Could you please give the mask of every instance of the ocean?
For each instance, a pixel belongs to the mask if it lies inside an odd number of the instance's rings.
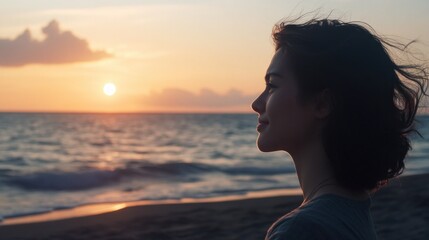
[[[289,154],[281,151],[266,153],[260,152],[256,147],[257,131],[256,133],[257,114],[161,114],[149,113],[122,114],[50,113],[0,113],[0,219],[47,212],[58,209],[72,208],[83,204],[127,201],[200,198],[235,195],[274,189],[297,189],[299,185],[294,166]],[[429,116],[421,115],[417,116],[419,122],[418,129],[425,139],[415,134],[411,135],[413,148],[409,153],[406,160],[406,168],[403,175],[410,175],[429,172]]]

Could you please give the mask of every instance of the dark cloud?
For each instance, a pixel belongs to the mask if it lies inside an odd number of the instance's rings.
[[[34,63],[43,64],[55,64],[79,62],[94,61],[112,56],[104,51],[93,51],[90,49],[86,40],[78,38],[71,31],[63,31],[61,30],[57,21],[53,20],[41,30],[46,37],[41,41],[32,38],[31,33],[28,29],[14,39],[0,39],[0,66],[16,67]]]
[[[160,92],[152,92],[148,95],[143,98],[144,105],[158,106],[175,107],[196,107],[213,108],[224,107],[245,106],[249,106],[257,96],[255,95],[245,95],[238,90],[232,89],[224,94],[219,94],[209,89],[204,88],[197,94],[185,90],[174,88],[167,88]]]

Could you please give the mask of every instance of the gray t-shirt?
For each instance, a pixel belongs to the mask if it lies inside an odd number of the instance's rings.
[[[336,239],[349,240],[376,240],[377,236],[375,231],[372,217],[370,212],[371,198],[364,200],[356,200],[330,193],[326,193],[313,199],[305,205],[297,208],[283,216],[273,223],[267,232],[265,240],[305,240],[309,239],[318,240]]]

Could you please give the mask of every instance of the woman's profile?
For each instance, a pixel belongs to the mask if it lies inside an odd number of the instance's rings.
[[[282,21],[274,26],[272,35],[276,50],[265,76],[266,88],[252,103],[252,108],[259,116],[257,147],[263,152],[286,151],[292,157],[303,194],[303,202],[299,207],[281,217],[271,225],[266,234],[265,240],[325,239],[378,239],[370,212],[371,196],[391,179],[400,175],[404,169],[404,159],[411,146],[408,134],[412,132],[420,133],[415,129],[415,118],[422,96],[426,94],[428,72],[424,64],[420,64],[408,62],[400,63],[394,60],[392,51],[407,52],[408,44],[403,44],[382,38],[367,24],[360,22],[346,22],[336,19],[314,18],[303,23],[292,21]]]

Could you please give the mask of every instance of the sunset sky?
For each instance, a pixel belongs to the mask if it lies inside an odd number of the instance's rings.
[[[331,16],[347,20],[357,20],[369,23],[378,33],[406,41],[416,38],[423,43],[414,45],[429,57],[429,3],[425,0],[344,0],[299,1],[205,0],[184,1],[90,0],[56,0],[28,1],[18,0],[10,1],[0,0],[0,111],[133,112],[152,111],[252,112],[251,103],[265,87],[263,78],[274,51],[270,34],[274,24],[284,17],[294,16],[320,8],[320,13],[326,15],[333,9]],[[116,84],[116,93],[109,97],[102,89],[106,83]]]

